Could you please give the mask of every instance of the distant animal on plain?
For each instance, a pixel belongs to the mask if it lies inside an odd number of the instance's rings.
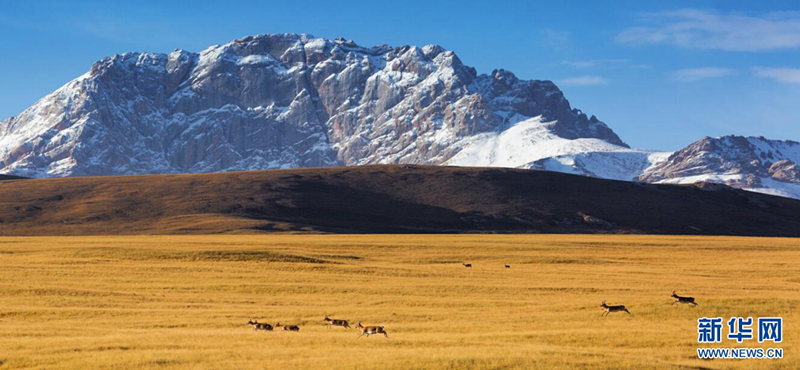
[[[695,301],[695,297],[686,297],[680,296],[676,294],[676,291],[672,291],[671,297],[675,298],[677,300],[673,302],[673,305],[678,303],[693,304],[691,305],[696,306],[698,305]]]
[[[327,322],[326,326],[329,328],[332,326],[340,326],[346,328],[350,328],[349,321],[347,320],[335,319],[331,319],[326,315],[323,320]]]
[[[506,269],[507,267],[507,269],[510,268],[510,265],[506,264],[504,265]]]
[[[609,313],[614,312],[623,312],[623,311],[631,315],[630,311],[623,305],[614,305],[610,306],[606,304],[606,301],[602,301],[601,305],[605,310],[602,316],[607,316]]]
[[[256,320],[249,320],[247,325],[251,325],[255,331],[262,330],[268,331],[272,331],[273,330],[273,326],[268,323],[260,323]]]
[[[286,331],[298,331],[299,333],[300,327],[297,325],[281,325],[280,323],[276,323],[274,327],[278,327],[283,326],[283,330]]]
[[[472,266],[472,264],[470,263],[462,263],[463,266],[469,268],[473,267]]]
[[[384,328],[384,326],[365,326],[359,321],[357,325],[356,324],[356,328],[362,329],[362,332],[360,336],[359,334],[359,338],[364,335],[368,336],[374,334],[382,334],[386,337],[388,338],[388,335]]]

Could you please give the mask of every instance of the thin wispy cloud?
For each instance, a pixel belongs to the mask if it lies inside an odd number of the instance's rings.
[[[615,37],[617,42],[630,45],[665,44],[686,48],[757,52],[763,51],[800,48],[800,12],[777,12],[756,16],[733,14],[727,14],[691,9],[644,14],[641,18],[646,25],[634,27],[624,30]]]
[[[736,73],[736,71],[729,68],[713,67],[704,67],[700,68],[694,68],[682,69],[672,72],[672,78],[678,81],[687,82],[692,82],[705,79],[723,77],[732,75]]]
[[[601,76],[589,75],[579,76],[566,78],[561,80],[560,83],[561,85],[572,86],[584,86],[603,85],[608,83],[608,79]]]
[[[590,69],[594,68],[603,69],[635,69],[650,68],[649,65],[635,63],[628,59],[592,59],[590,60],[570,60],[562,61],[562,64],[578,69]]]
[[[782,83],[800,84],[800,69],[796,68],[776,68],[754,67],[753,70],[755,75],[759,77],[769,78]]]
[[[556,51],[564,51],[569,50],[571,46],[570,38],[570,34],[567,32],[548,28],[538,31],[538,38],[541,44]]]

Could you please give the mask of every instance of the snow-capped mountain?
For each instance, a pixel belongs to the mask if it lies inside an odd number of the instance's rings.
[[[673,183],[712,181],[747,189],[800,198],[798,143],[735,137],[703,139],[675,153],[630,149],[606,124],[571,107],[561,91],[551,81],[521,80],[503,69],[485,75],[462,63],[456,54],[437,45],[391,47],[386,45],[363,47],[344,39],[328,40],[307,35],[277,34],[246,37],[196,53],[180,50],[167,54],[125,53],[99,60],[83,75],[59,88],[16,116],[0,122],[0,173],[32,177],[203,172],[300,167],[392,163],[536,168],[612,179]]]
[[[665,160],[657,163],[646,169],[639,177],[640,181],[666,183],[685,183],[706,182],[723,183],[729,186],[789,197],[800,198],[800,169],[797,164],[800,160],[800,143],[792,141],[771,140],[761,137],[726,136],[717,138],[706,137],[672,154]]]
[[[480,75],[451,52],[437,45],[365,48],[343,39],[329,40],[303,35],[285,34],[247,37],[196,53],[178,50],[168,54],[126,53],[99,60],[88,72],[45,97],[25,111],[0,123],[0,171],[27,177],[196,172],[380,163],[470,164],[454,156],[476,146],[481,138],[515,129],[519,123],[533,118],[542,131],[564,143],[591,138],[603,145],[627,146],[603,123],[572,108],[560,90],[550,81],[525,81],[502,69]],[[521,164],[537,158],[534,152],[531,157],[517,159]]]

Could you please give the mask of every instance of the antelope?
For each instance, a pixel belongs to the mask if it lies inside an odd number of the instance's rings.
[[[360,320],[356,326],[356,328],[362,329],[362,332],[360,336],[359,334],[359,338],[364,335],[368,336],[374,334],[382,334],[386,337],[388,338],[388,335],[384,328],[384,326],[363,326]]]
[[[251,325],[255,331],[262,330],[271,331],[273,330],[273,326],[268,323],[260,323],[256,320],[249,320],[247,325]]]
[[[283,326],[283,330],[286,331],[298,331],[299,333],[300,327],[297,325],[281,325],[279,322],[275,324],[275,327]]]
[[[691,304],[695,306],[698,305],[695,301],[695,297],[684,297],[677,295],[675,291],[672,291],[671,297],[675,298],[677,300],[672,304],[682,303]]]
[[[611,306],[607,305],[605,301],[604,300],[601,304],[601,305],[605,310],[602,316],[607,316],[609,313],[614,312],[621,312],[623,311],[631,315],[631,314],[628,310],[624,305],[615,305]]]
[[[462,263],[463,266],[469,268],[473,267],[472,266],[472,264],[471,263],[467,264],[469,263]]]
[[[332,326],[340,326],[346,328],[350,328],[349,321],[347,320],[335,319],[331,319],[326,315],[323,320],[327,322],[327,327],[329,328]]]
[[[504,265],[506,269],[507,267],[507,269],[510,268],[510,265],[506,264]]]

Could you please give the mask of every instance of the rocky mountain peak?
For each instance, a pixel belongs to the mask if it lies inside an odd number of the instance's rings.
[[[650,168],[640,177],[641,181],[658,182],[675,178],[696,178],[703,181],[709,175],[720,181],[736,187],[755,188],[763,186],[766,179],[792,183],[800,182],[797,170],[796,163],[800,158],[800,143],[792,141],[770,140],[763,137],[749,137],[729,135],[715,138],[705,137],[674,153],[665,161]]]
[[[460,151],[464,141],[475,135],[500,132],[526,119],[539,116],[552,134],[566,139],[595,138],[616,145],[626,145],[604,124],[571,107],[559,89],[550,81],[522,80],[502,69],[485,76],[462,62],[455,53],[438,45],[389,47],[385,44],[366,48],[344,38],[328,40],[305,34],[265,34],[244,37],[194,53],[179,49],[167,54],[131,52],[104,58],[93,64],[87,73],[45,97],[20,114],[0,123],[0,166],[3,172],[29,176],[57,176],[192,172],[379,163],[443,164]]]

